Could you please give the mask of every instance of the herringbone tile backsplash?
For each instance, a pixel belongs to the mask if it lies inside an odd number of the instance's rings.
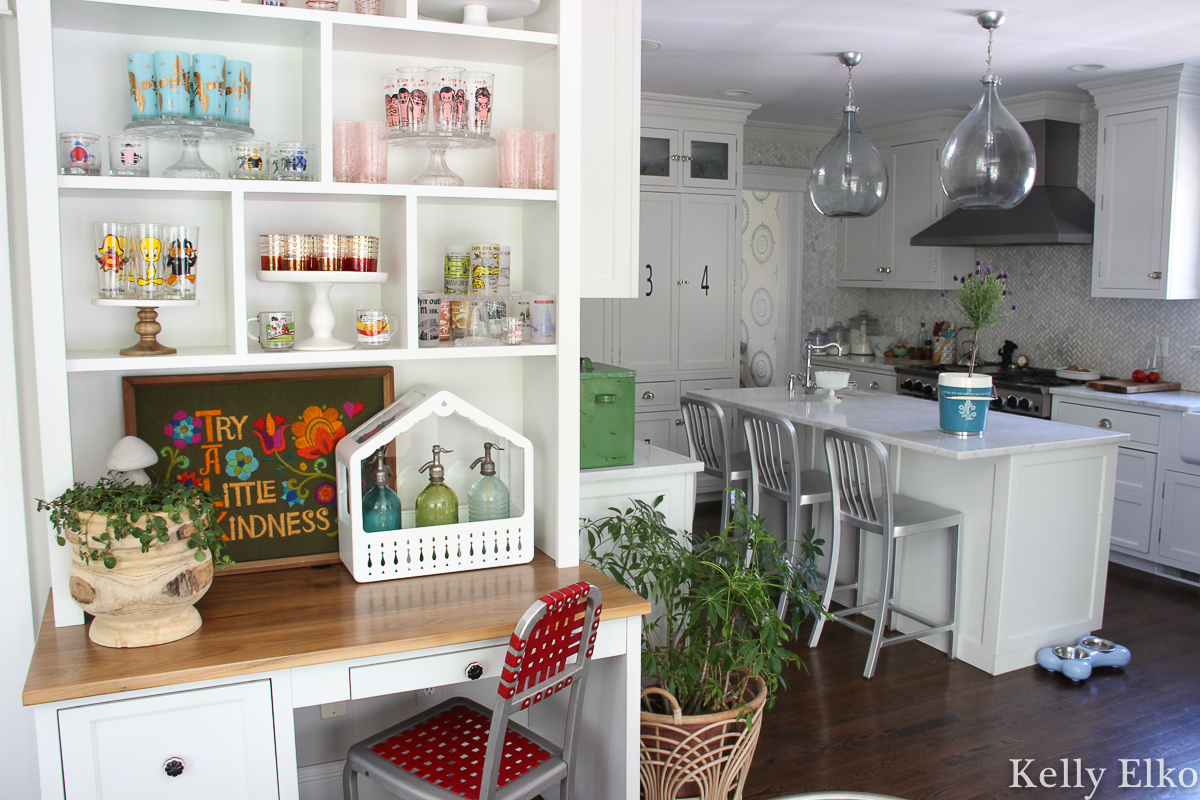
[[[1056,367],[1075,365],[1123,378],[1147,363],[1156,326],[1160,335],[1169,338],[1169,350],[1161,370],[1164,379],[1180,381],[1185,389],[1200,390],[1200,353],[1194,353],[1188,345],[1200,344],[1200,301],[1167,301],[1091,298],[1092,247],[1088,245],[977,248],[976,257],[982,264],[1010,272],[1008,286],[1017,309],[1009,320],[980,338],[981,353],[991,360],[1005,338],[1014,341],[1035,366]],[[804,272],[801,323],[805,331],[828,318],[843,322],[864,309],[880,319],[883,330],[914,339],[921,323],[955,318],[955,313],[939,292],[919,290],[840,289],[835,286],[837,223],[819,214],[809,205],[805,213]],[[808,168],[818,151],[814,147],[747,140],[745,150],[746,164]],[[1079,186],[1088,196],[1094,196],[1097,124],[1081,126]],[[776,371],[792,371],[796,365],[780,365]]]

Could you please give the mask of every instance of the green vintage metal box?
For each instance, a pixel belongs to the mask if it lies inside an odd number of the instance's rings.
[[[592,362],[590,358],[581,358],[580,373],[580,469],[628,465],[634,461],[634,412],[635,372],[621,367]]]

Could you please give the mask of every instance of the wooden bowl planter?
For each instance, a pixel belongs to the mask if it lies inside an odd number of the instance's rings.
[[[731,797],[740,798],[761,730],[763,713],[768,694],[765,682],[755,676],[752,700],[737,708],[707,715],[683,716],[676,698],[667,691],[654,687],[646,688],[641,695],[657,694],[664,696],[672,706],[673,715],[641,712],[640,757],[642,800],[726,800]]]
[[[185,514],[183,522],[172,522],[166,514],[159,513],[168,523],[168,541],[155,543],[144,553],[136,536],[113,540],[110,552],[117,562],[110,570],[99,560],[83,561],[78,547],[83,541],[79,534],[66,530],[61,534],[72,544],[69,583],[72,599],[86,612],[94,617],[89,630],[89,638],[96,644],[114,648],[139,647],[166,643],[186,637],[201,627],[201,616],[192,605],[205,594],[212,583],[214,571],[213,557],[207,551],[203,561],[196,561],[196,550],[188,546],[188,538],[196,530]],[[105,515],[84,512],[78,515],[86,535],[92,542],[105,532],[108,519]],[[136,526],[145,528],[144,517]]]

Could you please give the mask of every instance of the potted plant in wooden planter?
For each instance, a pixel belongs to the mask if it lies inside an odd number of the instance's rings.
[[[644,628],[643,675],[652,684],[644,691],[641,719],[641,795],[648,800],[740,798],[761,727],[762,715],[770,706],[787,664],[804,665],[786,645],[800,622],[810,615],[823,613],[817,592],[816,560],[821,543],[809,530],[792,554],[767,531],[761,519],[750,513],[740,492],[734,498],[731,521],[723,533],[712,537],[692,536],[669,529],[657,507],[637,500],[629,510],[583,524],[593,565],[655,604],[655,612]]]
[[[196,631],[202,620],[193,605],[212,585],[214,565],[218,570],[233,562],[222,554],[223,546],[213,496],[200,486],[174,482],[165,485],[129,483],[114,477],[103,477],[93,484],[76,483],[52,501],[38,500],[38,510],[48,510],[60,545],[72,544],[69,585],[73,600],[94,618],[88,632],[92,642],[109,647],[137,647],[175,641]]]

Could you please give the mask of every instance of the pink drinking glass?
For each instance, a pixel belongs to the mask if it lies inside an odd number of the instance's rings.
[[[356,122],[345,120],[334,120],[333,125],[333,175],[335,182],[354,182],[358,180],[359,164],[359,141],[355,131]]]
[[[531,171],[530,162],[533,150],[531,131],[520,129],[506,129],[499,134],[497,145],[498,161],[498,183],[501,188],[529,188]]]
[[[528,188],[539,189],[554,189],[555,155],[555,136],[553,132],[535,131],[531,133],[531,147],[532,151],[529,161],[529,179]]]
[[[387,127],[383,122],[371,120],[356,123],[357,130],[355,138],[357,139],[359,163],[358,178],[359,182],[380,184],[387,183],[388,161],[388,150]]]

